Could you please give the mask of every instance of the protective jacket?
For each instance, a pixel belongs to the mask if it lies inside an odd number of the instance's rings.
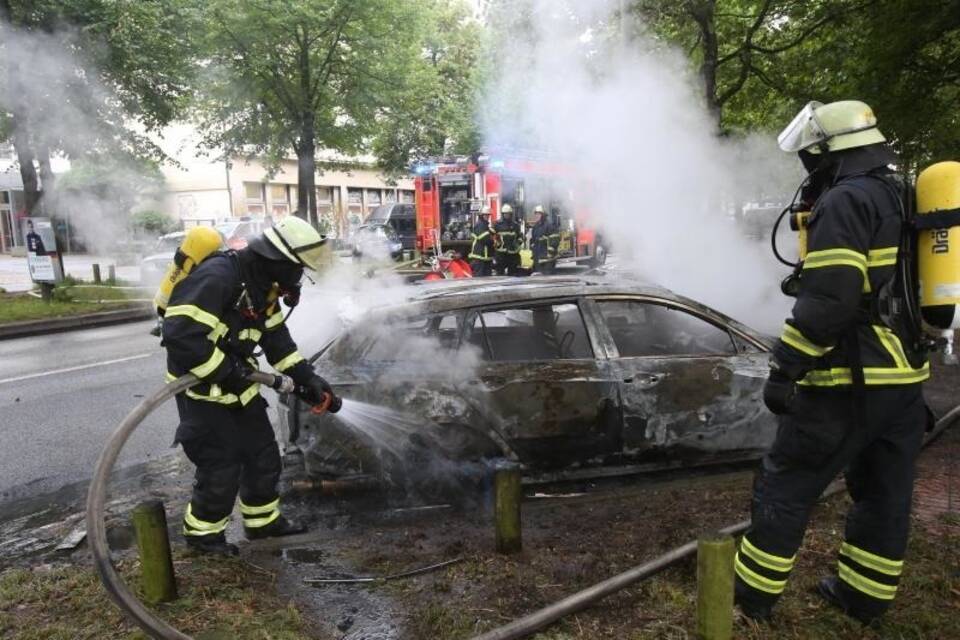
[[[497,246],[497,253],[514,254],[519,254],[520,249],[521,231],[519,223],[513,220],[499,219],[494,226],[494,230],[499,240],[499,246]]]
[[[559,231],[550,223],[543,219],[533,226],[531,232],[531,246],[534,262],[545,262],[555,260],[559,243]]]
[[[787,320],[774,351],[775,366],[801,385],[813,387],[835,387],[853,384],[862,366],[864,384],[870,386],[913,384],[929,378],[929,364],[924,354],[912,351],[907,340],[882,324],[871,312],[872,302],[878,291],[894,274],[901,231],[900,200],[895,176],[870,155],[854,153],[843,160],[832,187],[823,193],[815,204],[808,225],[808,252],[802,266],[799,290],[791,319]]]
[[[494,252],[494,242],[492,229],[488,223],[481,220],[473,227],[471,234],[472,240],[471,252],[468,257],[471,260],[492,261]]]
[[[256,368],[255,351],[259,344],[272,367],[304,385],[309,379],[313,370],[299,352],[284,323],[284,317],[278,301],[279,290],[274,288],[265,296],[256,292],[271,286],[248,287],[258,276],[242,264],[241,257],[230,252],[211,256],[198,265],[173,291],[163,322],[163,336],[168,355],[168,381],[190,372],[204,381],[186,392],[187,397],[232,408],[246,406],[259,395],[259,384],[239,380],[237,367],[245,363],[248,368]]]

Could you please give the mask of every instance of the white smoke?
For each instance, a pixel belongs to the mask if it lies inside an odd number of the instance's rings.
[[[604,0],[530,0],[530,15],[516,15],[512,24],[496,33],[494,72],[480,110],[485,141],[489,149],[535,149],[574,165],[592,186],[590,209],[597,215],[621,262],[626,261],[648,280],[711,305],[761,329],[771,330],[782,320],[788,303],[776,287],[784,272],[770,255],[769,243],[749,239],[733,217],[746,202],[791,195],[800,178],[796,160],[777,150],[773,133],[757,134],[741,140],[720,139],[701,97],[698,81],[683,54],[642,36],[625,43],[615,36],[617,2]]]
[[[121,98],[101,80],[102,75],[92,62],[99,57],[101,44],[77,29],[58,25],[49,32],[21,29],[0,21],[0,119],[6,114],[10,117],[8,124],[26,132],[26,138],[38,164],[45,149],[50,150],[59,185],[54,190],[50,184],[42,184],[42,210],[35,211],[34,215],[55,215],[69,221],[75,232],[73,239],[81,241],[89,251],[105,253],[115,249],[117,240],[128,236],[128,214],[142,197],[156,198],[157,179],[137,157],[155,152],[155,148],[124,109]]]

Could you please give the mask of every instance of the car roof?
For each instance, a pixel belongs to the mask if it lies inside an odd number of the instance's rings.
[[[645,280],[637,274],[627,271],[606,271],[598,269],[575,275],[536,275],[524,278],[508,277],[491,277],[420,281],[411,286],[405,301],[371,312],[373,316],[414,315],[424,313],[435,313],[493,305],[529,302],[533,303],[543,300],[589,296],[619,295],[649,297],[681,304],[718,319],[746,333],[759,337],[761,333],[712,308]]]

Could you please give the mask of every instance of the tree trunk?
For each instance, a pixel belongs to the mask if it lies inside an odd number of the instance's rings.
[[[314,225],[318,225],[317,214],[315,179],[316,166],[315,155],[315,139],[313,125],[313,114],[303,115],[303,124],[300,139],[296,148],[298,163],[297,203],[297,215]]]
[[[34,163],[35,157],[23,121],[15,115],[13,130],[13,142],[17,157],[24,190],[24,196],[26,215],[31,216],[35,214],[35,210],[41,197],[38,175]]]
[[[690,5],[689,10],[700,31],[702,58],[700,72],[704,85],[704,96],[706,105],[718,126],[720,122],[720,106],[717,93],[717,75],[719,56],[719,49],[715,18],[716,0],[703,0]]]

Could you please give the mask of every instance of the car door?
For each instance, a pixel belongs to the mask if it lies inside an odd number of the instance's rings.
[[[691,305],[660,298],[623,296],[593,298],[587,302],[587,311],[598,321],[600,338],[610,358],[611,372],[618,377],[623,421],[623,452],[626,458],[641,461],[662,461],[683,464],[755,457],[771,444],[775,429],[773,418],[762,405],[761,392],[768,368],[769,355],[758,340],[740,331],[731,329],[719,318]]]
[[[475,405],[522,461],[536,467],[549,468],[575,463],[602,463],[608,455],[619,452],[621,422],[616,404],[617,380],[603,373],[595,355],[593,345],[578,304],[574,299],[483,308],[471,311],[467,317],[463,348],[472,348],[478,356],[477,383],[471,391]]]

